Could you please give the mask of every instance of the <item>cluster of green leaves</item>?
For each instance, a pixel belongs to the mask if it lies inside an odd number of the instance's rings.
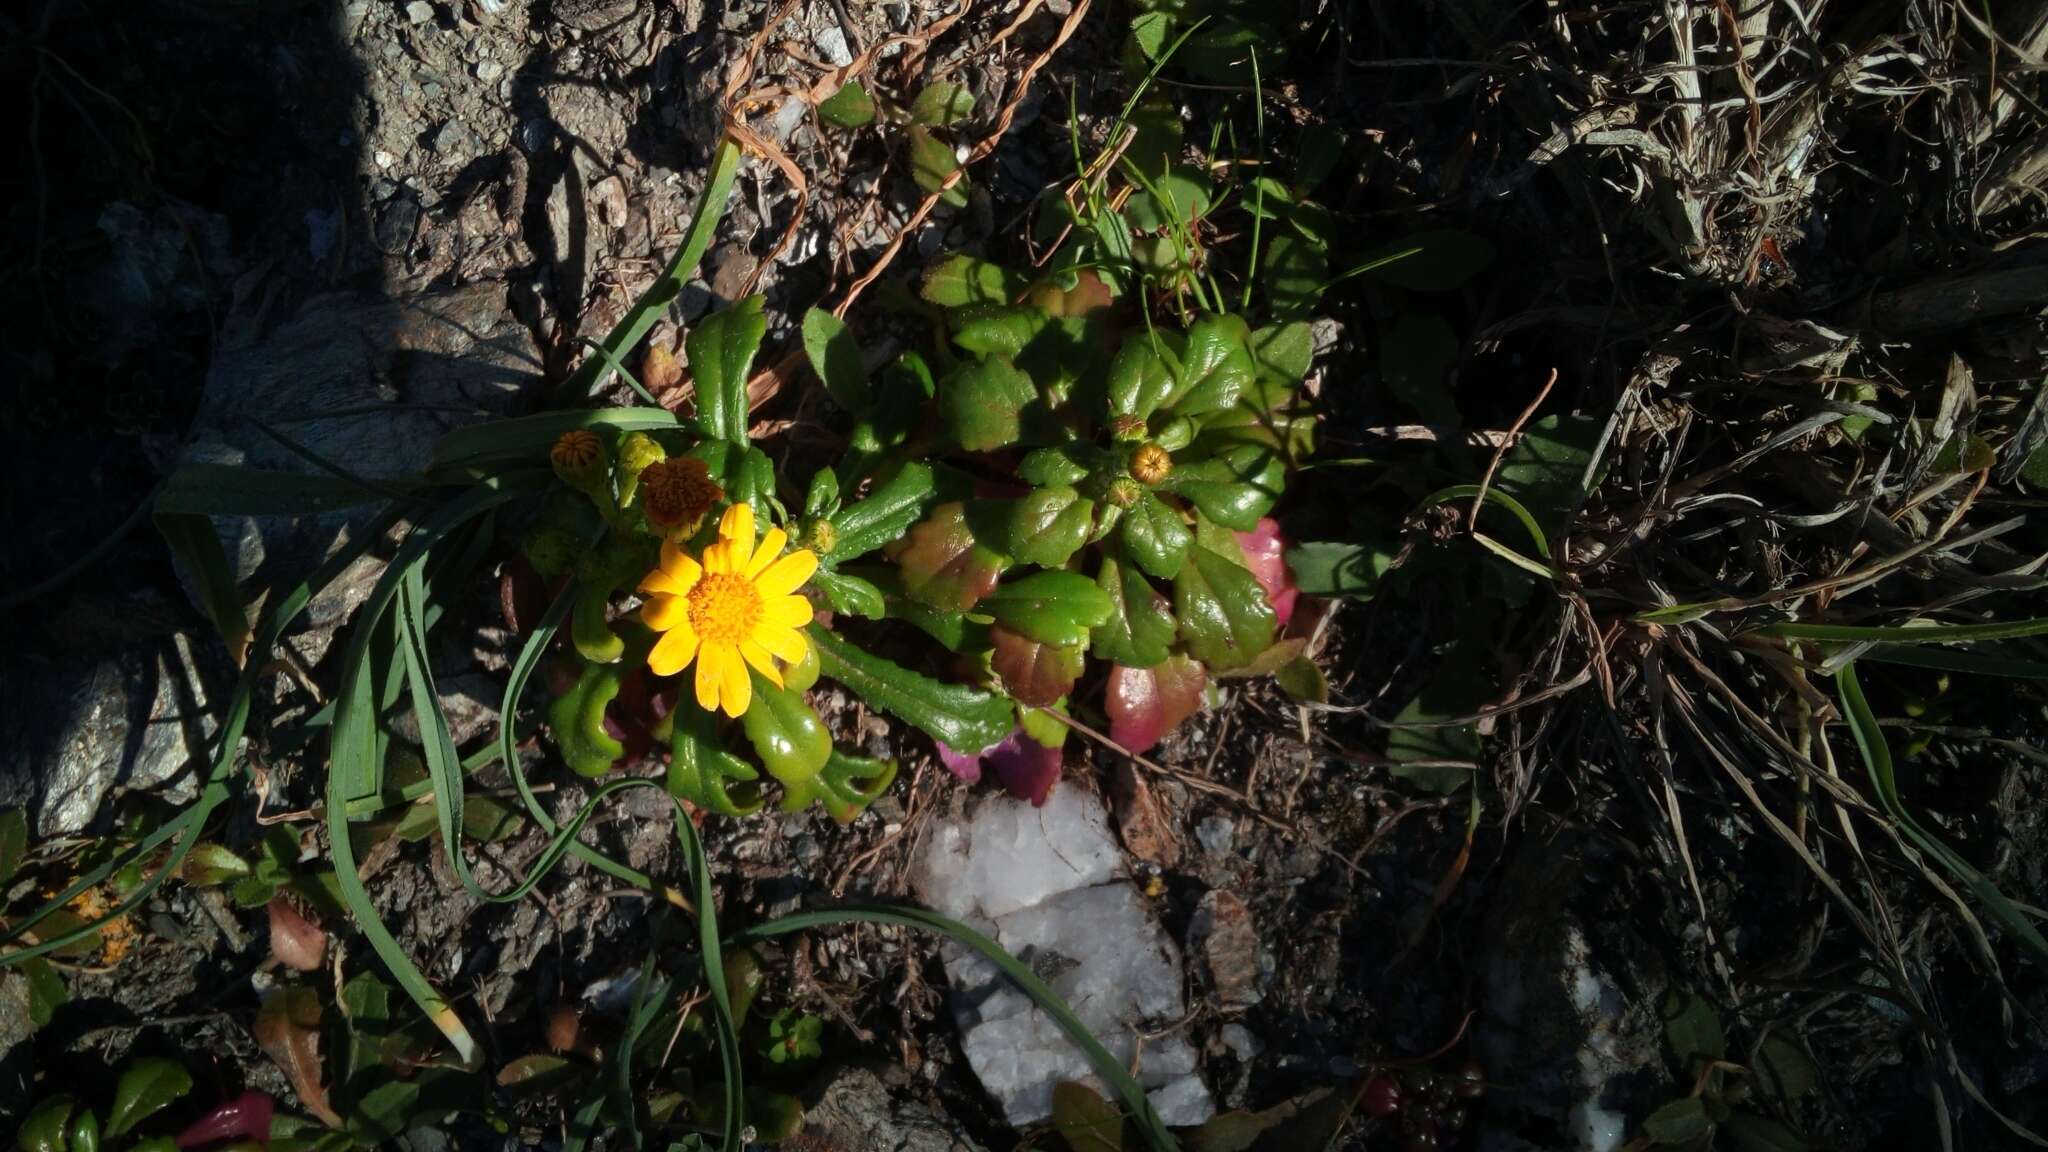
[[[949,187],[945,183],[960,167],[951,135],[952,128],[973,115],[977,101],[971,89],[955,81],[939,80],[926,85],[905,105],[872,93],[861,81],[852,79],[818,104],[816,110],[824,125],[851,131],[881,122],[900,132],[913,182],[929,194],[944,191],[939,202],[953,208],[966,205],[971,184],[963,172]]]
[[[170,1136],[142,1136],[136,1129],[188,1094],[194,1084],[189,1073],[178,1063],[160,1058],[144,1058],[128,1063],[115,1079],[113,1092],[104,1109],[97,1109],[68,1092],[49,1096],[32,1105],[16,1132],[15,1144],[23,1152],[174,1152],[176,1145]]]
[[[1691,1090],[1655,1109],[1644,1122],[1644,1135],[1652,1146],[1688,1152],[1706,1152],[1717,1147],[1746,1152],[1804,1152],[1812,1145],[1780,1116],[1791,1115],[1800,1100],[1816,1091],[1818,1071],[1805,1049],[1779,1028],[1767,1029],[1745,1064],[1731,1061],[1725,1031],[1713,1006],[1694,993],[1672,992],[1663,1005],[1666,1042],[1681,1073],[1680,1083]]]

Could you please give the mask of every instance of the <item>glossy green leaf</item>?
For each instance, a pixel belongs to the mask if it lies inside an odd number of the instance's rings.
[[[1644,1124],[1644,1131],[1654,1143],[1668,1146],[1685,1145],[1706,1139],[1713,1130],[1713,1122],[1708,1115],[1704,1101],[1696,1097],[1687,1097],[1669,1102],[1652,1112]]]
[[[1268,326],[1255,331],[1250,338],[1250,347],[1257,364],[1286,382],[1299,382],[1306,376],[1313,363],[1314,339],[1312,326],[1304,321],[1296,321]]]
[[[835,472],[822,468],[813,474],[805,495],[803,515],[806,520],[829,517],[838,510],[840,503],[839,481]]]
[[[924,86],[913,99],[908,111],[911,122],[918,125],[947,126],[963,120],[972,115],[975,105],[975,96],[965,85],[947,81],[937,81]]]
[[[1022,704],[1048,709],[1059,703],[1071,692],[1084,667],[1085,655],[1082,643],[1050,644],[1023,634],[1001,624],[991,626],[990,636],[993,648],[989,664],[1008,693]]]
[[[1196,545],[1175,581],[1175,610],[1182,638],[1189,652],[1213,668],[1227,670],[1247,664],[1272,644],[1276,627],[1275,612],[1252,574],[1244,567],[1201,545]]]
[[[1178,629],[1169,604],[1136,567],[1119,562],[1115,557],[1104,557],[1096,582],[1111,601],[1111,614],[1090,632],[1091,653],[1099,659],[1134,668],[1149,668],[1166,660]]]
[[[1178,576],[1192,543],[1192,534],[1179,511],[1149,491],[1143,493],[1120,521],[1120,539],[1126,553],[1146,572],[1160,579],[1172,579]],[[1157,661],[1119,661],[1144,666]]]
[[[99,1152],[101,1141],[100,1121],[96,1113],[88,1109],[82,1109],[73,1118],[68,1136],[68,1152]]]
[[[605,775],[624,753],[624,746],[605,730],[604,711],[621,689],[621,670],[618,666],[586,664],[572,689],[553,701],[549,709],[549,728],[566,764],[580,775],[595,778]]]
[[[1187,331],[1177,382],[1165,405],[1181,416],[1195,416],[1232,407],[1257,372],[1250,349],[1250,331],[1242,318],[1232,315],[1206,315],[1197,320]]]
[[[168,1059],[145,1058],[131,1063],[123,1070],[117,1082],[105,1132],[109,1138],[124,1135],[145,1119],[185,1096],[193,1087],[193,1080],[184,1067]]]
[[[1043,311],[1033,307],[1006,305],[970,305],[953,311],[949,318],[953,331],[952,341],[957,347],[977,357],[998,356],[1015,360],[1047,326],[1050,320]]]
[[[22,964],[22,972],[27,982],[29,1018],[32,1030],[47,1026],[61,1007],[68,1002],[68,989],[57,969],[45,958],[39,956],[31,958]]]
[[[1018,562],[1049,568],[1061,567],[1087,541],[1094,522],[1094,503],[1080,495],[1074,488],[1061,486],[1035,489],[1016,502],[1009,524],[1008,551]]]
[[[1077,441],[1033,450],[1020,461],[1016,470],[1017,476],[1026,483],[1039,487],[1073,486],[1089,476],[1094,468],[1107,463],[1104,453],[1092,446]]]
[[[66,1152],[71,1116],[76,1106],[74,1098],[67,1094],[59,1094],[44,1099],[31,1111],[16,1133],[16,1146],[23,1152]]]
[[[767,322],[763,313],[764,297],[756,294],[700,321],[684,340],[694,385],[697,429],[704,438],[740,445],[746,444],[749,408],[746,388],[750,369],[766,332]]]
[[[816,105],[821,120],[834,126],[847,129],[859,128],[873,122],[876,116],[876,106],[872,97],[859,81],[849,81]]]
[[[852,755],[834,750],[823,769],[811,780],[786,788],[782,808],[787,811],[798,810],[814,802],[822,805],[835,822],[842,825],[849,823],[885,792],[896,777],[898,766],[895,760],[880,760]]]
[[[978,541],[969,522],[966,505],[956,501],[935,506],[928,517],[911,528],[899,546],[892,550],[906,594],[937,609],[960,612],[972,610],[996,585],[1001,572],[1009,566],[1009,558]]]
[[[886,614],[886,602],[882,593],[874,583],[860,576],[822,568],[811,578],[810,585],[824,594],[828,604],[835,613],[867,618],[880,618]]]
[[[26,812],[21,807],[0,811],[0,887],[7,885],[17,872],[26,852],[28,838]]]
[[[944,425],[963,449],[971,452],[988,451],[1014,444],[1020,436],[1022,409],[1039,397],[1034,382],[1007,359],[997,357],[962,363],[939,383],[937,402]]]
[[[1282,494],[1286,473],[1286,461],[1270,448],[1257,444],[1240,444],[1229,447],[1212,458],[1176,467],[1158,487],[1187,499],[1208,519],[1234,531],[1251,531],[1272,508]]]
[[[1145,420],[1176,392],[1178,369],[1167,348],[1156,344],[1143,333],[1136,333],[1126,340],[1111,363],[1107,380],[1108,416],[1112,419]]]
[[[1096,584],[1078,573],[1048,570],[1003,583],[980,601],[979,609],[1012,630],[1041,643],[1058,646],[1078,645],[1086,640],[1090,629],[1105,622],[1113,609],[1108,596]]]
[[[210,842],[201,842],[195,846],[181,867],[180,876],[186,883],[201,887],[212,887],[230,883],[251,873],[251,866],[238,856],[220,845]]]
[[[1665,995],[1662,1008],[1666,1042],[1682,1066],[1689,1069],[1699,1060],[1721,1060],[1727,1056],[1726,1040],[1718,1013],[1704,997],[1690,991],[1674,990]]]
[[[833,750],[830,733],[802,694],[770,683],[756,671],[749,670],[753,680],[753,700],[741,718],[743,729],[768,773],[787,786],[807,781],[821,770]]]
[[[1301,593],[1312,596],[1368,599],[1374,594],[1380,581],[1391,568],[1396,552],[1394,547],[1380,543],[1306,542],[1289,549],[1286,554],[1286,562]]]
[[[726,816],[747,816],[759,810],[765,803],[756,768],[724,749],[719,740],[717,715],[700,707],[690,691],[679,693],[670,741],[671,754],[664,783],[669,794],[703,809]]]
[[[829,394],[842,409],[857,415],[865,413],[871,404],[872,397],[858,342],[844,323],[830,312],[815,307],[807,310],[802,323],[802,340],[808,360]]]
[[[1421,249],[1414,256],[1386,263],[1369,273],[1375,279],[1414,291],[1448,291],[1461,286],[1493,261],[1495,253],[1493,245],[1482,237],[1460,230],[1444,229],[1405,234],[1387,246],[1386,252],[1408,249]]]
[[[807,632],[817,647],[825,675],[837,681],[873,706],[907,722],[956,749],[978,751],[1000,742],[1014,726],[1013,705],[1003,697],[964,685],[942,683],[863,650],[814,623]]]
[[[833,528],[833,546],[823,558],[835,566],[845,563],[900,539],[929,509],[938,491],[937,479],[930,465],[912,461],[875,487],[866,497],[845,506],[829,518]]]
[[[928,302],[944,308],[952,308],[975,304],[1009,304],[1022,295],[1029,284],[1029,277],[994,263],[963,254],[956,253],[939,259],[927,268],[921,287],[921,296]]]
[[[913,125],[906,132],[912,178],[918,187],[928,193],[937,192],[949,177],[960,169],[952,143],[938,137],[923,125]],[[969,181],[963,176],[940,196],[940,203],[952,207],[964,207],[967,202]]]

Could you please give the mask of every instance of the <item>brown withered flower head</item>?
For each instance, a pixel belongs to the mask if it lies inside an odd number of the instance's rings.
[[[694,533],[707,513],[724,497],[724,489],[711,478],[705,461],[694,457],[680,457],[661,460],[648,466],[639,476],[640,499],[647,523],[667,540],[680,540]]]

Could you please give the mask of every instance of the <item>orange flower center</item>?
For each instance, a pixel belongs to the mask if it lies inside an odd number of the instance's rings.
[[[1173,464],[1171,456],[1165,449],[1154,443],[1146,443],[1137,450],[1132,459],[1129,471],[1133,478],[1146,485],[1154,485],[1163,480],[1172,470]]]
[[[689,620],[693,629],[702,640],[712,642],[736,642],[749,637],[762,612],[762,599],[754,584],[743,575],[735,573],[705,573],[687,596]]]

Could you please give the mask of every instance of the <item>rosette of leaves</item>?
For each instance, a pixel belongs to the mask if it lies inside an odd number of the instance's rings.
[[[849,460],[903,458],[879,493],[915,474],[925,501],[899,504],[886,569],[837,570],[839,610],[906,620],[987,673],[987,680],[1027,707],[1058,709],[1081,683],[1090,657],[1111,666],[1111,716],[1141,712],[1147,744],[1197,708],[1211,673],[1264,673],[1276,638],[1276,615],[1234,534],[1252,532],[1281,495],[1292,463],[1310,448],[1311,428],[1295,397],[1312,352],[1305,323],[1253,327],[1236,314],[1205,314],[1183,329],[1165,329],[1125,317],[1105,282],[1086,272],[1037,284],[995,265],[956,255],[933,266],[922,290],[948,336],[935,374],[922,357],[908,354],[868,381],[850,337],[828,317],[811,316],[811,359],[837,400],[855,414]],[[996,742],[933,733],[953,750],[970,754]],[[829,493],[812,512],[831,523]]]

